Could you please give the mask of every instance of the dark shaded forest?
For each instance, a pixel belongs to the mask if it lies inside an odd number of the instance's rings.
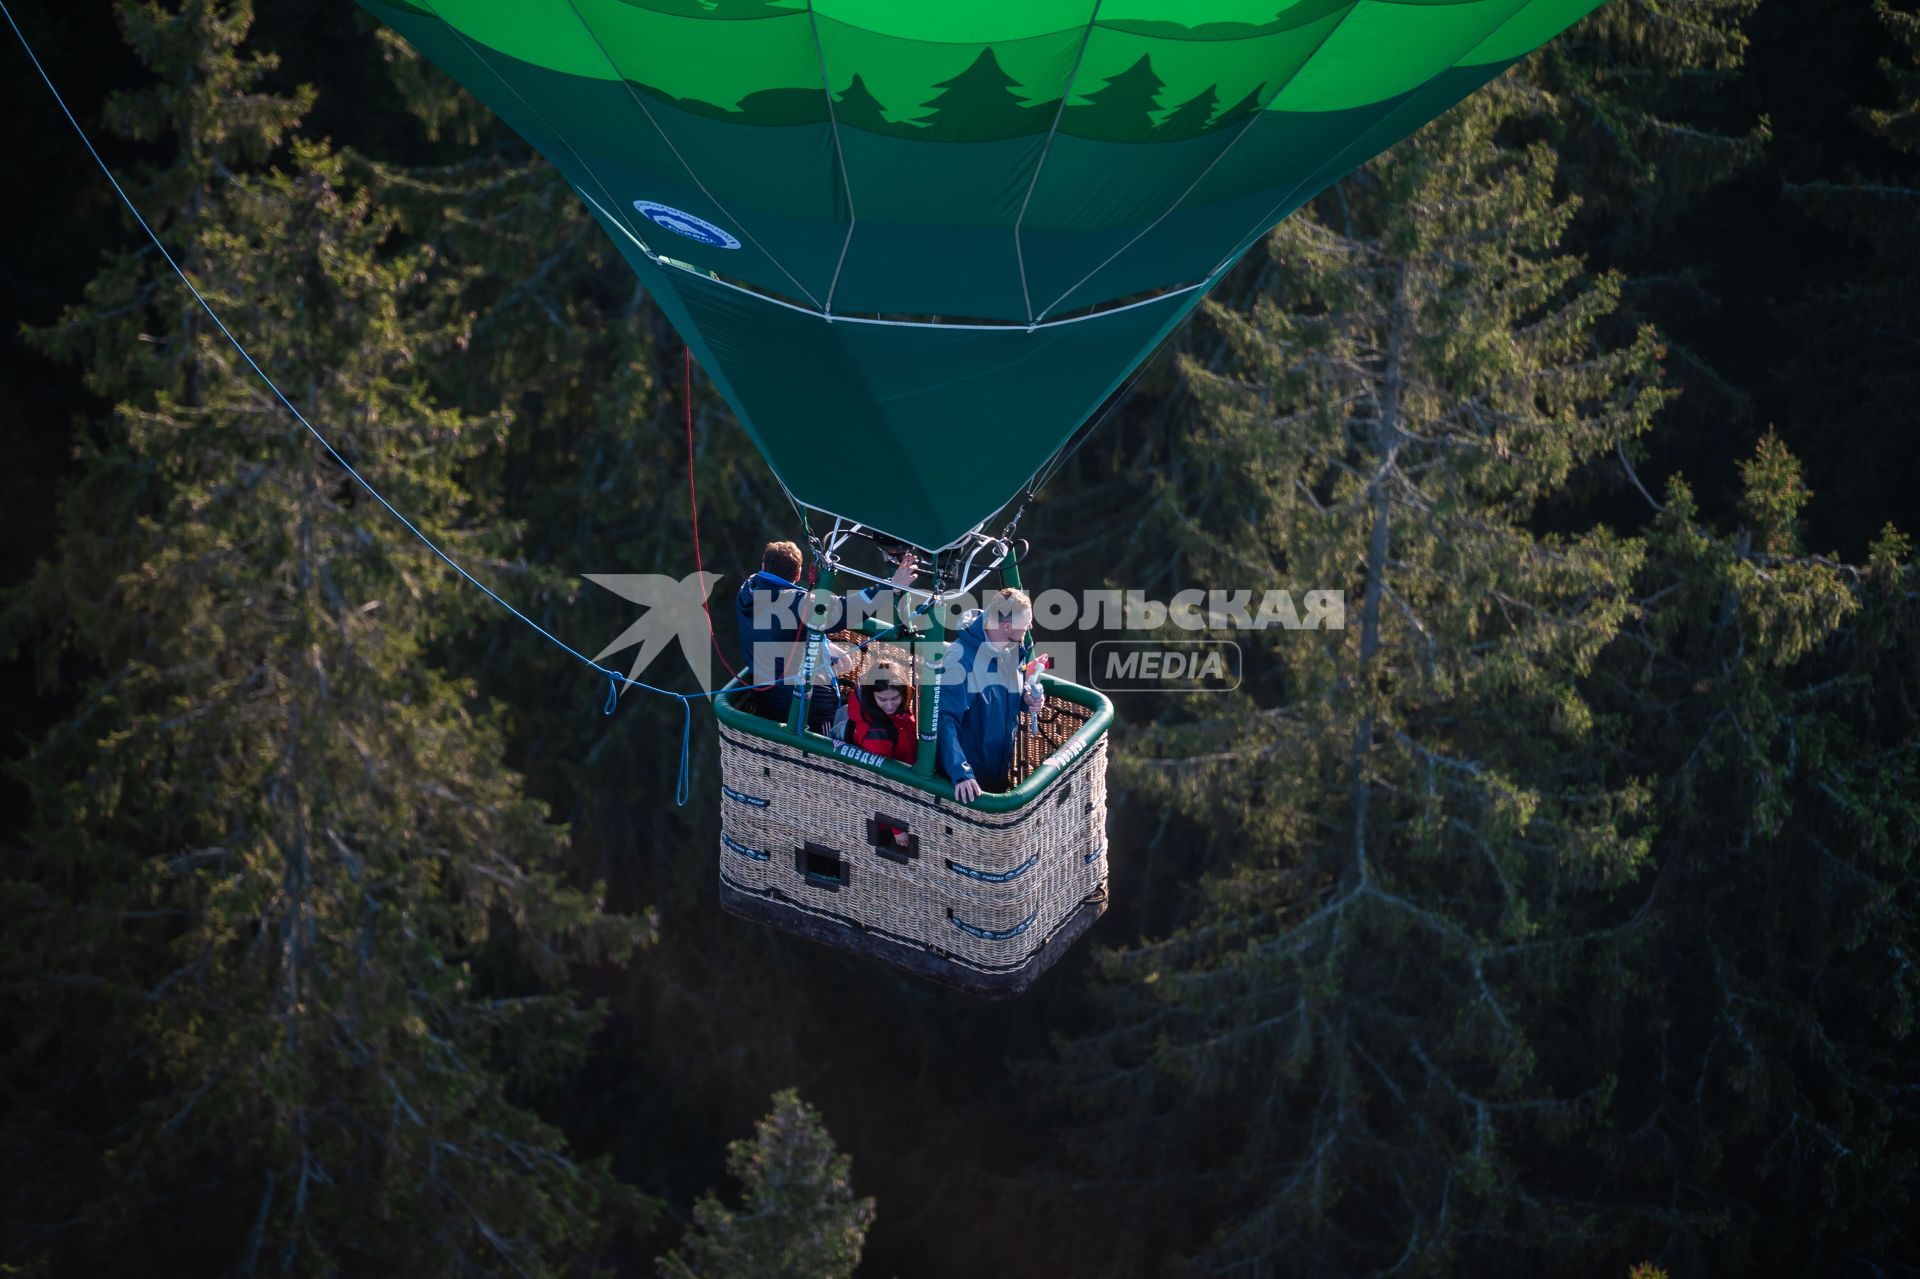
[[[1030,994],[989,1005],[726,916],[716,908],[717,775],[710,715],[695,712],[689,804],[673,805],[681,707],[637,697],[603,717],[605,686],[462,583],[352,485],[214,331],[123,210],[16,46],[4,56],[14,234],[4,259],[2,680],[9,707],[0,883],[1,1263],[10,1274],[1069,1276],[1920,1274],[1920,1076],[1913,1047],[1920,827],[1920,446],[1920,19],[1910,0],[1617,0],[1278,227],[1151,362],[1025,516],[1029,584],[1081,589],[1308,583],[1347,590],[1346,630],[1260,634],[1234,696],[1122,698],[1110,776],[1111,912]],[[8,1],[24,32],[165,243],[261,363],[387,497],[541,625],[594,645],[632,620],[580,572],[693,571],[685,397],[690,391],[704,564],[735,579],[792,520],[755,450],[566,184],[512,133],[351,7],[212,0]]]

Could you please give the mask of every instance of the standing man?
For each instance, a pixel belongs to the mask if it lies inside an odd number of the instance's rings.
[[[1002,792],[1010,788],[1014,746],[1021,706],[1038,709],[1045,699],[1036,687],[1023,690],[1021,667],[1025,654],[1023,643],[1032,618],[1032,604],[1023,590],[1003,588],[981,609],[963,618],[941,674],[938,761],[945,775],[953,781],[955,798],[965,804],[985,791]]]

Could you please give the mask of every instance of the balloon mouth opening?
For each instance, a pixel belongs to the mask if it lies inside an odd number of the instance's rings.
[[[847,323],[890,327],[962,330],[1031,331],[1096,319],[1146,306],[1210,286],[1213,277],[1165,285],[1051,314],[1044,307],[1032,321],[1014,319],[915,312],[857,312],[836,310],[796,299],[756,284],[659,254],[642,244],[654,266],[672,269],[788,309],[819,317],[829,323]]]

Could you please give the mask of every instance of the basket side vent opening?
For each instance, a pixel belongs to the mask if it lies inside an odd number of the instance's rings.
[[[866,823],[867,842],[876,854],[888,860],[903,863],[916,859],[919,854],[919,839],[908,821],[876,811]]]
[[[809,841],[796,851],[796,869],[807,884],[836,891],[848,883],[849,870],[847,859],[833,849]]]

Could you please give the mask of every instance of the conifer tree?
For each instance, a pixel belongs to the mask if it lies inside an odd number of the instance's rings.
[[[730,1209],[710,1193],[697,1201],[682,1248],[660,1259],[658,1267],[665,1279],[847,1279],[859,1262],[866,1231],[874,1219],[874,1199],[853,1197],[850,1158],[838,1152],[818,1113],[790,1089],[774,1095],[772,1112],[757,1122],[753,1138],[734,1141],[728,1148],[727,1170],[743,1187],[739,1210]]]
[[[1707,445],[1724,420],[1751,412],[1749,395],[1680,325],[1714,305],[1710,263],[1699,253],[1673,260],[1674,227],[1709,192],[1754,167],[1770,146],[1771,124],[1763,114],[1728,115],[1748,56],[1747,26],[1760,0],[1684,0],[1674,5],[1604,5],[1525,59],[1488,91],[1514,94],[1528,104],[1533,124],[1560,156],[1561,189],[1579,193],[1582,207],[1568,234],[1569,248],[1586,256],[1595,268],[1619,271],[1623,277],[1622,305],[1612,326],[1616,337],[1645,322],[1656,323],[1668,352],[1668,377],[1685,395],[1670,411],[1658,444],[1664,456],[1689,457]]]
[[[388,76],[399,94],[405,108],[419,123],[427,140],[436,142],[445,137],[472,149],[493,126],[493,117],[486,107],[425,58],[393,28],[380,23],[372,31]]]
[[[1875,11],[1893,39],[1896,49],[1881,61],[1881,68],[1895,94],[1895,102],[1890,106],[1868,109],[1863,113],[1866,126],[1906,154],[1920,154],[1920,14],[1909,7],[1898,7],[1884,0],[1878,0]]]
[[[462,480],[516,522],[518,557],[490,565],[500,587],[541,625],[592,653],[633,622],[630,603],[581,580],[589,572],[692,571],[692,536],[684,500],[688,449],[683,421],[684,346],[564,178],[497,123],[497,140],[483,154],[433,169],[381,170],[381,198],[413,235],[441,246],[447,263],[458,264],[459,309],[475,319],[462,344],[420,368],[444,403],[477,415],[505,414],[503,441],[467,463]],[[706,809],[669,803],[678,762],[680,707],[663,699],[628,695],[610,719],[596,714],[607,689],[588,671],[555,681],[552,666],[529,658],[521,622],[492,613],[458,641],[460,654],[498,692],[502,722],[536,793],[556,796],[571,833],[568,862],[577,879],[607,881],[610,901],[633,911],[689,893],[698,856],[712,841],[697,829]],[[694,425],[706,568],[734,576],[766,540],[767,532],[739,514],[781,507],[785,499],[749,441],[693,368]],[[460,92],[441,72],[394,74],[416,114]],[[694,776],[709,776],[710,738],[694,734]]]
[[[6,1068],[20,1111],[9,1119],[8,1160],[26,1188],[25,1257],[61,1273],[120,1271],[132,1255],[150,1272],[548,1274],[641,1206],[508,1093],[539,1086],[579,1052],[594,1019],[543,985],[562,978],[568,955],[623,954],[641,932],[559,878],[565,838],[505,766],[496,718],[469,676],[437,667],[444,640],[473,606],[444,567],[365,496],[272,397],[150,252],[117,257],[44,343],[83,364],[114,416],[89,434],[80,485],[66,503],[62,554],[10,602],[9,629],[52,656],[68,648],[98,670],[74,716],[44,740],[21,770],[37,801],[31,855],[8,866],[10,1011],[58,1030],[15,1049]],[[246,3],[189,0],[176,10],[128,2],[118,12],[158,87],[113,105],[123,130],[178,142],[178,156],[140,188],[177,255],[261,365],[374,484],[460,555],[485,549],[460,468],[499,438],[500,422],[443,408],[427,392],[423,366],[468,340],[457,280],[370,195],[367,165],[288,134],[312,95],[275,95],[262,84],[272,60],[240,52],[252,15]]]
[[[1688,0],[1671,10],[1629,5],[1601,5],[1571,30],[1526,58],[1508,80],[1509,88],[1527,98],[1543,93],[1537,104],[1552,123],[1549,134],[1561,157],[1563,183],[1580,193],[1586,206],[1580,233],[1613,256],[1641,251],[1699,196],[1759,159],[1770,135],[1764,118],[1739,132],[1728,132],[1714,116],[1744,63],[1748,42],[1743,26],[1760,0]]]
[[[1888,148],[1866,174],[1789,184],[1786,198],[1826,234],[1840,237],[1849,252],[1846,267],[1781,310],[1796,350],[1777,372],[1777,402],[1808,437],[1838,436],[1848,440],[1845,490],[1830,496],[1876,511],[1911,495],[1911,485],[1920,479],[1910,444],[1920,427],[1920,247],[1920,14],[1883,3],[1874,8],[1888,45],[1880,66],[1884,83],[1863,85],[1864,104],[1855,112],[1856,122]]]
[[[1619,957],[1632,979],[1615,1026],[1588,1049],[1619,1081],[1590,1148],[1589,1185],[1674,1273],[1750,1269],[1824,1274],[1913,1251],[1906,1207],[1920,1190],[1920,1107],[1902,1081],[1910,1072],[1915,982],[1906,958],[1920,942],[1911,835],[1920,824],[1920,697],[1912,655],[1920,638],[1920,601],[1910,541],[1889,525],[1861,568],[1806,552],[1799,527],[1810,496],[1796,460],[1770,432],[1741,467],[1741,528],[1724,534],[1705,524],[1685,481],[1672,480],[1650,531],[1637,617],[1600,665],[1598,703],[1623,725],[1619,766],[1659,779],[1660,826],[1651,849],[1658,872],[1648,928]]]
[[[206,265],[195,237],[225,172],[264,160],[313,105],[313,92],[303,85],[285,93],[265,91],[262,83],[280,65],[276,55],[241,49],[253,20],[250,3],[197,0],[176,10],[121,2],[114,10],[124,40],[146,66],[164,71],[149,88],[112,95],[103,112],[107,125],[123,137],[146,142],[174,136],[179,146],[166,163],[143,172],[143,211],[158,233],[177,244],[176,255],[190,275]],[[47,350],[80,364],[93,393],[112,402],[134,394],[189,393],[201,371],[191,348],[207,323],[189,296],[156,286],[147,246],[131,243],[108,248],[108,263],[87,287],[84,302],[39,339]],[[149,318],[150,331],[124,319],[135,314]],[[103,326],[90,317],[109,314],[122,322]],[[161,333],[169,339],[164,347],[148,339]]]
[[[1547,1029],[1567,999],[1605,1001],[1567,919],[1583,895],[1620,892],[1644,873],[1646,786],[1604,765],[1610,732],[1581,695],[1581,681],[1624,617],[1640,547],[1601,530],[1546,537],[1527,528],[1528,514],[1580,464],[1644,430],[1662,399],[1651,338],[1607,350],[1594,328],[1616,303],[1617,280],[1588,280],[1555,248],[1573,210],[1554,200],[1552,154],[1499,148],[1500,102],[1472,98],[1270,236],[1273,284],[1246,317],[1214,308],[1234,358],[1217,372],[1187,361],[1203,419],[1158,491],[1157,516],[1184,582],[1346,590],[1344,630],[1235,635],[1254,650],[1242,699],[1161,728],[1126,778],[1165,804],[1196,888],[1190,920],[1167,938],[1115,952],[1104,967],[1102,1028],[1068,1044],[1050,1074],[1090,1114],[1083,1147],[1118,1179],[1086,1182],[1138,1225],[1137,1247],[1196,1246],[1196,1239],[1152,1232],[1193,1212],[1217,1231],[1195,1259],[1204,1271],[1339,1273],[1444,1267],[1514,1247],[1564,1259],[1590,1242],[1579,1213],[1554,1207],[1539,1158],[1604,1100],[1607,1084]]]

